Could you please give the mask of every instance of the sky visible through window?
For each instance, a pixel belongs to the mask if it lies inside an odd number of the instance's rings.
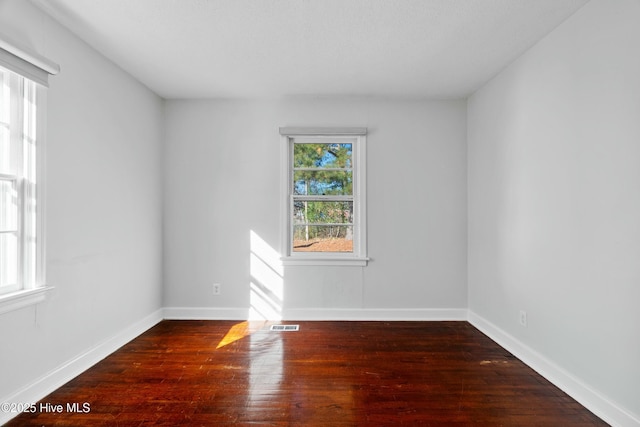
[[[294,194],[307,195],[352,195],[352,144],[299,144],[294,144]]]

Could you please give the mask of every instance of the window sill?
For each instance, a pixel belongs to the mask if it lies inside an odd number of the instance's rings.
[[[369,258],[363,257],[365,258],[352,257],[348,258],[344,257],[337,257],[333,258],[329,257],[287,257],[282,258],[283,266],[359,266],[363,267],[368,265]]]
[[[48,286],[38,287],[40,288],[19,291],[0,296],[0,315],[12,311],[32,305],[37,304],[45,300],[48,292],[55,288]]]

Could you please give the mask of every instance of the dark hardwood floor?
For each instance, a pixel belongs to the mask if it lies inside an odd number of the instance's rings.
[[[267,324],[224,321],[163,321],[98,364],[43,399],[35,413],[25,413],[9,422],[8,426],[209,426],[240,425],[325,426],[601,426],[605,423],[466,322],[300,322],[300,332],[270,332]],[[46,404],[62,405],[62,413],[46,413]]]

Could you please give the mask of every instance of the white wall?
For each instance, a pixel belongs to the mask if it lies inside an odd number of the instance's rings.
[[[277,250],[280,246],[279,165],[278,126],[368,126],[370,266],[329,268],[292,267],[285,270],[284,316],[319,318],[419,318],[461,315],[468,305],[471,311],[547,358],[620,407],[639,415],[640,351],[638,302],[640,270],[640,166],[640,111],[639,2],[632,0],[594,0],[465,102],[327,98],[260,101],[163,101],[23,0],[0,0],[0,29],[62,65],[62,72],[50,81],[48,123],[48,283],[57,289],[44,304],[0,315],[0,401],[165,307],[175,308],[174,313],[227,317],[245,314],[250,305],[251,231]],[[518,310],[528,311],[528,328],[518,326]],[[211,283],[222,282],[222,295],[212,296]]]
[[[640,3],[636,0],[593,0],[469,99],[468,111],[469,255],[469,310],[497,326],[621,408],[640,416],[640,309],[640,96]],[[528,328],[518,324],[519,310],[527,310]]]
[[[278,126],[368,126],[368,159],[369,255],[372,259],[367,267],[287,267],[284,274],[284,315],[293,318],[342,318],[422,317],[434,315],[432,309],[463,309],[453,314],[463,317],[466,306],[466,110],[464,101],[397,101],[364,99],[298,98],[275,101],[166,101],[165,192],[165,307],[204,308],[196,313],[222,317],[241,316],[250,305],[250,230],[276,250],[280,249],[280,143]],[[222,295],[213,297],[210,285],[215,282],[222,283]]]
[[[161,306],[161,178],[162,100],[24,0],[0,0],[0,31],[62,65],[60,74],[51,78],[48,95],[47,172],[47,283],[55,288],[48,300],[41,304],[0,315],[0,402],[13,394],[159,310]]]

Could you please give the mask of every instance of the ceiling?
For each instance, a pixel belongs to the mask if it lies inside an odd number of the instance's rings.
[[[421,98],[458,98],[468,96],[585,4],[587,0],[128,0],[31,0],[38,6],[163,98],[266,97],[299,96],[379,96]]]

